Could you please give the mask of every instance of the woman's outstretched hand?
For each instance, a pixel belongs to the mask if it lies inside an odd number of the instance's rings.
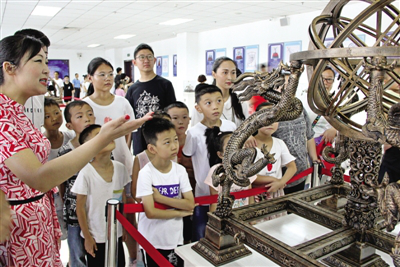
[[[111,141],[122,136],[124,136],[139,128],[141,125],[152,118],[154,112],[150,112],[146,114],[146,115],[139,119],[129,120],[131,119],[129,115],[126,115],[117,119],[113,120],[110,121],[104,124],[101,128],[100,134],[102,135]]]

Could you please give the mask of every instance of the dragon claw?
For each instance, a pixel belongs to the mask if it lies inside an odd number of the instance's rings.
[[[264,157],[264,158],[268,160],[268,162],[272,164],[276,162],[276,161],[275,157],[274,159],[275,153],[271,154],[269,152],[266,145],[264,143],[261,148],[261,152],[263,153]]]

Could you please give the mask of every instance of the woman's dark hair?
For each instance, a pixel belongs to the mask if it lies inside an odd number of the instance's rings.
[[[201,74],[202,75],[199,75],[197,80],[199,83],[203,83],[203,82],[207,81],[207,79],[205,75]]]
[[[230,89],[229,92],[231,98],[231,102],[233,110],[234,110],[234,114],[238,119],[245,120],[245,118],[241,104],[236,94],[232,92],[232,89]],[[235,66],[238,70],[236,62],[231,59],[232,58],[226,57],[220,57],[216,59],[213,65],[213,72],[216,73],[221,64],[226,61],[231,61]],[[216,81],[214,78],[213,85],[216,85]]]
[[[40,40],[30,36],[18,35],[10,36],[3,38],[0,42],[0,68],[2,68],[4,62],[9,62],[13,65],[18,68],[20,66],[22,58],[27,54],[28,56],[27,60],[31,59],[38,54],[44,45]],[[0,71],[0,85],[4,84],[4,75],[3,71]]]
[[[38,39],[45,45],[43,46],[49,47],[51,43],[47,36],[42,32],[38,30],[34,29],[22,29],[22,30],[15,32],[14,35],[30,36]]]
[[[219,127],[216,126],[212,128],[207,128],[205,132],[208,154],[210,167],[216,164],[221,163],[222,163],[222,159],[218,158],[217,152],[223,152],[223,146],[225,139],[231,135],[232,133],[231,131],[221,132]]]
[[[105,64],[109,66],[113,71],[114,69],[111,63],[103,58],[99,57],[95,57],[97,58],[92,59],[88,66],[87,71],[88,74],[92,76],[93,76],[96,70],[103,64]],[[87,96],[89,96],[93,94],[94,92],[94,87],[92,83],[89,86],[88,90],[87,88]]]

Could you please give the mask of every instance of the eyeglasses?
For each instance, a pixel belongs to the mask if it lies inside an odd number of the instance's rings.
[[[147,60],[151,61],[155,58],[154,57],[153,55],[149,55],[145,56],[143,55],[141,55],[137,57],[136,58],[143,62],[143,60],[144,62],[146,57],[147,59]]]
[[[97,74],[93,74],[101,78],[102,79],[106,80],[108,77],[111,78],[115,77],[114,76],[114,74],[112,73],[107,73],[109,74],[104,73],[101,73]]]
[[[322,80],[329,84],[333,83],[334,81],[334,79],[332,78],[326,78],[322,77]]]

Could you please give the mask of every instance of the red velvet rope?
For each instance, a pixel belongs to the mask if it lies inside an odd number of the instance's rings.
[[[145,238],[140,233],[117,209],[116,213],[116,217],[118,220],[129,234],[135,239],[158,265],[159,266],[168,266],[173,267],[173,265],[157,251],[151,243]]]

